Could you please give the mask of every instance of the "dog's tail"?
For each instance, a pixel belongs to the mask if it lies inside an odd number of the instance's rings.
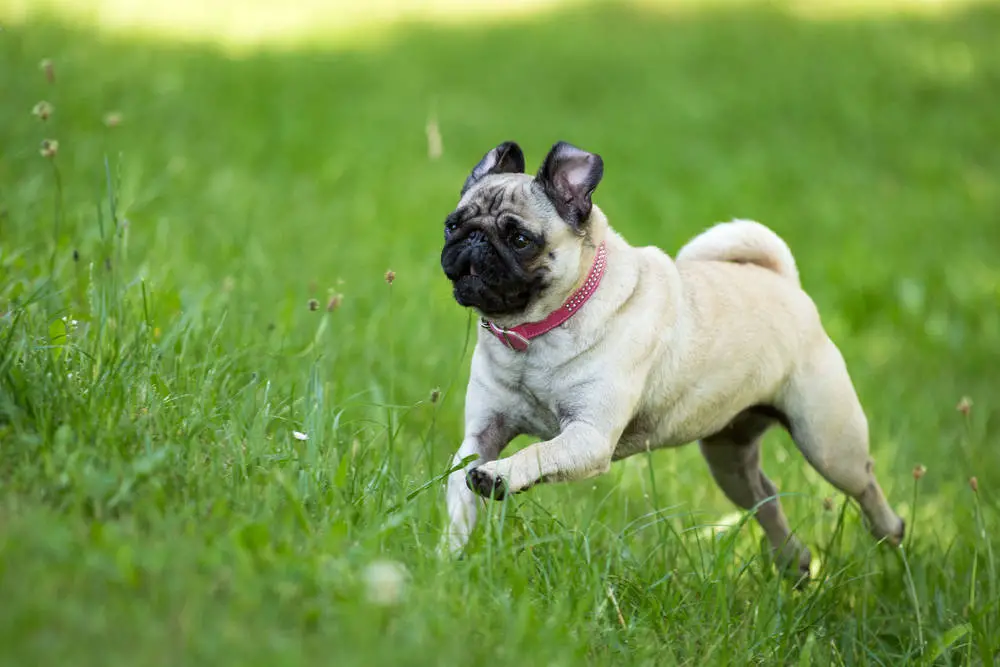
[[[716,224],[691,240],[678,251],[676,259],[690,261],[717,261],[755,264],[775,272],[800,285],[796,263],[789,247],[778,235],[767,227],[755,221],[738,219],[730,222]]]

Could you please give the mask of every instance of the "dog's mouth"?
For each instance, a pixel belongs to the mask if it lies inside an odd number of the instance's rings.
[[[482,278],[474,265],[470,264],[464,272],[463,272],[453,280],[456,286],[460,284],[482,284],[483,282]]]
[[[475,308],[482,316],[493,317],[521,312],[527,306],[533,292],[530,285],[520,283],[502,275],[503,270],[486,261],[467,252],[459,254],[462,250],[446,247],[442,254],[442,266],[453,287],[453,296],[461,306]]]
[[[470,263],[453,279],[454,297],[461,305],[475,307],[485,314],[494,313],[503,309],[505,299],[502,294],[497,291],[497,286],[486,281],[474,264]]]

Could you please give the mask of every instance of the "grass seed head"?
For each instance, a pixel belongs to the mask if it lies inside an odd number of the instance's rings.
[[[42,121],[46,121],[54,112],[54,107],[48,102],[43,100],[37,103],[32,110],[32,114]]]
[[[442,139],[440,129],[436,118],[431,117],[428,121],[426,128],[426,132],[428,148],[428,157],[432,160],[436,160],[441,157],[443,150]]]
[[[967,416],[970,414],[973,403],[971,399],[967,396],[963,396],[960,400],[956,406],[956,410],[965,416]]]
[[[926,473],[926,466],[919,464],[914,467],[913,472],[913,479],[917,480],[921,479]]]
[[[40,61],[39,66],[49,83],[54,83],[55,79],[53,60],[47,58]]]
[[[57,155],[59,146],[59,142],[54,139],[46,139],[41,142],[40,153],[43,157],[51,159]]]
[[[385,280],[387,284],[391,285],[394,281],[396,276],[395,272],[391,270],[387,270],[385,274]]]

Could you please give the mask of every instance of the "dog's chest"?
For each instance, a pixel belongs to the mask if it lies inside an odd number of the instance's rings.
[[[544,365],[519,364],[505,369],[503,383],[511,394],[514,416],[520,422],[526,432],[541,438],[549,439],[559,434],[561,422],[567,417],[567,406],[562,394],[564,390],[558,376],[553,370]]]

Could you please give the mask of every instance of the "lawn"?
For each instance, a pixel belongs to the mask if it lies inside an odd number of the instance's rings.
[[[509,17],[322,32],[235,48],[207,35],[99,27],[84,16],[21,10],[0,0],[0,662],[6,665],[621,665],[625,664],[988,665],[1000,658],[1000,396],[1000,47],[1000,6],[975,2],[933,13],[892,9],[811,16],[778,2],[558,5]],[[436,553],[445,520],[443,476],[462,436],[463,394],[476,321],[454,302],[438,262],[444,222],[469,171],[487,149],[508,138],[522,143],[532,170],[560,138],[603,154],[607,175],[594,197],[627,240],[672,251],[715,221],[751,216],[787,238],[829,333],[843,350],[868,415],[877,475],[910,530],[902,550],[870,541],[856,509],[807,466],[784,433],[767,436],[763,467],[780,488],[790,521],[814,553],[814,583],[795,591],[768,563],[758,527],[723,498],[694,446],[635,457],[584,483],[546,485],[489,507],[464,560],[450,561]],[[441,152],[429,150],[428,125],[440,132]],[[42,99],[53,107],[46,121],[31,112]],[[40,155],[42,139],[58,140],[55,156]]]

